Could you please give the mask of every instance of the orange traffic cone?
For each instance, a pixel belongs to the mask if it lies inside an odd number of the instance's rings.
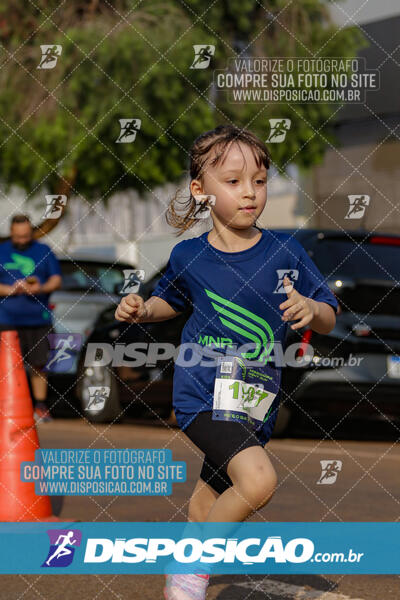
[[[0,521],[58,521],[57,517],[53,516],[49,497],[36,495],[33,482],[22,482],[20,476],[20,462],[25,461],[35,461],[35,450],[40,448],[33,413],[33,408],[27,378],[24,367],[18,335],[17,331],[0,331]]]

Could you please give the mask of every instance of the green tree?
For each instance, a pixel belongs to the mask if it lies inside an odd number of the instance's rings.
[[[106,199],[117,191],[134,188],[141,192],[168,181],[177,181],[188,167],[188,151],[195,137],[220,123],[229,122],[248,127],[265,139],[267,119],[276,115],[293,119],[293,133],[285,144],[275,145],[273,158],[281,166],[292,160],[302,166],[313,164],[322,157],[327,142],[315,132],[329,119],[335,107],[319,104],[287,106],[233,105],[220,92],[212,102],[212,70],[226,67],[227,59],[236,55],[269,56],[354,56],[361,45],[361,37],[354,29],[339,30],[330,23],[325,2],[314,0],[283,1],[225,0],[210,3],[206,0],[155,2],[151,0],[73,0],[61,4],[56,0],[36,0],[24,6],[2,0],[0,4],[0,179],[7,188],[14,183],[21,186],[29,196],[38,192],[78,194],[89,200]],[[194,44],[215,44],[216,50],[209,69],[191,69]],[[141,127],[133,144],[115,144],[120,131],[119,119],[136,118],[141,120]],[[38,69],[43,44],[62,45],[62,51],[53,69]],[[57,222],[52,220],[41,225],[36,236],[46,233]]]
[[[285,0],[233,0],[211,3],[206,0],[193,0],[187,10],[193,20],[197,17],[210,35],[221,34],[217,44],[218,64],[215,68],[226,69],[228,59],[236,52],[238,57],[286,57],[319,58],[336,57],[345,59],[355,57],[361,49],[367,45],[366,39],[357,26],[341,29],[331,21],[329,9],[330,0],[296,0],[292,2]],[[297,104],[232,104],[222,93],[218,93],[217,106],[229,120],[243,126],[250,123],[250,128],[263,139],[267,137],[269,130],[268,118],[289,118],[292,122],[290,132],[284,143],[271,145],[272,158],[277,168],[283,170],[292,162],[305,169],[321,161],[327,146],[327,142],[334,143],[335,139],[332,130],[333,118],[340,108],[336,105],[311,103]],[[221,116],[216,110],[216,120]]]

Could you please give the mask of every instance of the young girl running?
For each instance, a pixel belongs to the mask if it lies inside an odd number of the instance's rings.
[[[335,327],[337,302],[321,274],[302,246],[290,235],[259,228],[255,223],[265,206],[267,198],[267,173],[270,162],[267,147],[252,132],[231,126],[220,126],[197,137],[190,151],[190,197],[181,210],[176,210],[177,196],[171,201],[166,220],[181,233],[187,230],[209,211],[213,222],[212,229],[197,237],[183,240],[173,248],[166,269],[151,297],[145,303],[139,295],[131,294],[122,299],[115,313],[117,319],[131,323],[154,322],[173,318],[190,308],[194,309],[182,330],[180,350],[174,366],[173,406],[179,427],[205,455],[200,475],[191,497],[188,510],[188,520],[200,522],[242,522],[269,501],[277,485],[277,474],[264,448],[271,436],[279,406],[280,367],[275,365],[278,347],[283,345],[289,321],[297,321],[290,326],[295,330],[307,326],[322,335]],[[205,600],[209,574],[168,574],[164,595],[167,600]]]

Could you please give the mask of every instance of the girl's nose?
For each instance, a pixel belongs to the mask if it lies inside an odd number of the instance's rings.
[[[255,190],[253,188],[249,188],[249,189],[245,191],[244,196],[246,198],[254,199],[256,196]]]

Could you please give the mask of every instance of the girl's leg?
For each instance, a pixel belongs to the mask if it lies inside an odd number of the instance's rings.
[[[252,446],[241,451],[228,462],[227,472],[233,484],[220,495],[199,478],[192,495],[189,507],[189,521],[228,522],[239,522],[244,520],[253,512],[268,502],[273,493],[277,483],[277,475],[264,449],[260,446]],[[205,574],[195,575],[167,575],[164,591],[165,600],[205,600],[207,587],[209,582],[209,576]],[[205,514],[209,508],[209,512],[206,519]]]
[[[213,488],[200,478],[199,478],[194,489],[189,503],[188,514],[188,522],[205,522],[211,509],[219,495]]]
[[[205,600],[209,579],[209,575],[203,572],[194,575],[190,574],[178,574],[166,575],[166,581],[164,589],[164,596],[165,600]],[[188,522],[205,522],[209,512],[219,495],[213,488],[200,478],[199,478],[194,489],[189,502],[188,517]]]
[[[243,521],[252,513],[266,504],[274,493],[277,483],[277,475],[265,450],[260,446],[251,446],[240,451],[228,462],[227,471],[234,485],[222,493],[215,501],[211,508],[206,520],[210,522],[238,522]]]

